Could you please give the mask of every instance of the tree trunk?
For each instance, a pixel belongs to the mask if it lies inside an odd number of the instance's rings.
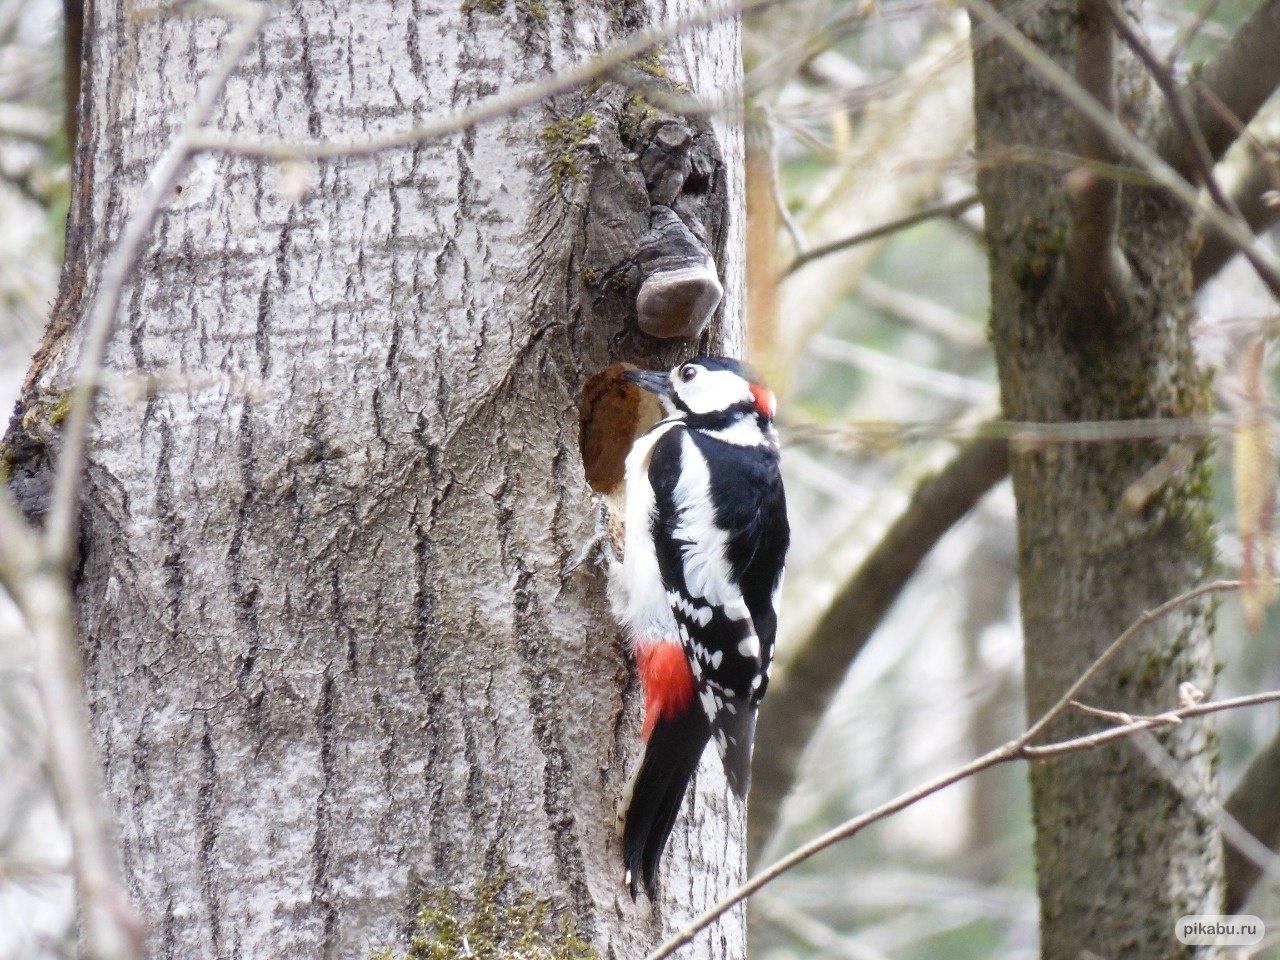
[[[1014,420],[1052,422],[1194,416],[1206,412],[1210,398],[1203,373],[1196,365],[1189,336],[1189,223],[1183,210],[1160,193],[1125,187],[1120,200],[1118,242],[1132,275],[1112,311],[1082,308],[1069,283],[1071,210],[1061,170],[1017,159],[1010,147],[1077,153],[1068,106],[1006,47],[992,41],[975,52],[977,136],[992,285],[992,328],[1006,417]],[[1148,609],[1205,580],[1214,558],[1205,457],[1170,478],[1136,513],[1121,506],[1125,490],[1170,452],[1170,442],[1051,444],[1010,452],[1018,512],[1021,597],[1026,649],[1026,695],[1029,718],[1038,717],[1122,630]],[[1181,915],[1217,913],[1221,900],[1222,849],[1217,831],[1129,742],[1036,765],[1031,772],[1041,913],[1042,957],[1076,960],[1081,956],[1150,958],[1191,955],[1173,936]],[[1176,706],[1178,683],[1188,680],[1207,693],[1213,684],[1210,603],[1194,603],[1144,630],[1082,697],[1092,705],[1148,714]],[[1196,793],[1216,796],[1214,740],[1209,725],[1196,722],[1170,728],[1158,737]],[[1014,14],[1020,29],[1069,70],[1079,32],[1076,2],[1055,1]],[[1125,123],[1143,127],[1147,102],[1131,68],[1121,68],[1117,102],[1126,105]],[[1097,721],[1073,716],[1054,726],[1051,736],[1097,728]]]
[[[658,342],[634,332],[625,269],[600,280],[649,224],[644,182],[632,156],[654,111],[641,96],[606,82],[453,136],[363,158],[317,162],[300,192],[296,169],[220,152],[196,158],[160,218],[117,320],[89,456],[78,588],[88,692],[130,891],[147,919],[153,957],[362,957],[404,939],[421,904],[455,890],[465,913],[479,883],[506,877],[506,900],[533,895],[605,956],[635,957],[742,878],[744,820],[711,751],[670,846],[661,903],[633,905],[622,884],[614,804],[638,751],[638,695],[594,564],[565,571],[592,534],[596,512],[577,451],[577,405],[583,378],[613,360],[667,366],[696,345]],[[690,0],[651,0],[618,4],[297,0],[281,7],[229,84],[216,120],[222,129],[291,142],[359,141],[458,110],[581,61],[641,28],[701,7]],[[53,415],[39,406],[70,384],[82,334],[81,309],[150,169],[216,62],[229,30],[224,20],[159,13],[123,0],[95,0],[87,16],[86,116],[60,313],[23,396],[25,440],[14,474],[38,489]],[[734,353],[741,343],[741,129],[730,113],[693,123],[719,159],[705,218],[727,294],[701,348]],[[714,100],[740,83],[738,25],[729,20],[674,39],[644,66]],[[744,953],[743,919],[737,913],[694,949],[716,958]],[[555,941],[563,930],[553,918],[541,933]]]

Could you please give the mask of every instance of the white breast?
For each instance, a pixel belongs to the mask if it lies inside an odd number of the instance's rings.
[[[636,441],[626,460],[626,487],[624,559],[610,571],[610,597],[614,615],[625,628],[631,643],[678,642],[676,624],[666,597],[651,536],[655,504],[654,492],[648,478],[648,471],[654,445],[670,430],[680,426],[677,421],[663,421]]]

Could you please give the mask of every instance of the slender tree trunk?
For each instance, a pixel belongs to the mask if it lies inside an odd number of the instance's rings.
[[[147,919],[153,957],[364,957],[408,931],[421,896],[452,889],[467,901],[478,880],[508,876],[506,897],[543,897],[605,956],[634,957],[741,879],[743,814],[710,761],[671,843],[661,904],[633,904],[622,887],[614,805],[638,749],[638,700],[595,565],[566,569],[592,534],[596,513],[577,452],[577,402],[584,377],[618,358],[656,367],[694,350],[640,336],[604,273],[649,224],[644,182],[632,157],[653,108],[608,82],[447,138],[362,159],[325,161],[298,168],[221,153],[197,157],[159,220],[118,319],[89,456],[78,589],[88,692],[130,891]],[[299,0],[282,5],[228,86],[216,120],[222,129],[292,142],[353,141],[411,126],[584,60],[639,28],[701,7],[690,0],[605,4]],[[124,0],[94,0],[87,12],[85,123],[61,309],[26,389],[15,472],[28,505],[39,490],[56,417],[47,401],[69,384],[83,331],[79,316],[147,174],[218,58],[229,28],[218,18],[166,15]],[[701,347],[736,352],[741,342],[741,131],[730,113],[697,123],[717,163],[706,220],[727,296]],[[647,67],[712,100],[737,87],[738,25],[725,21],[672,40]],[[744,928],[737,914],[694,948],[702,956],[741,956]]]
[[[1078,149],[1067,106],[1009,50],[995,41],[975,51],[977,137],[992,282],[992,328],[1006,417],[1029,421],[1080,421],[1192,416],[1206,411],[1209,398],[1203,372],[1196,367],[1189,335],[1189,224],[1182,209],[1159,193],[1125,188],[1120,198],[1118,244],[1132,275],[1108,310],[1081,307],[1091,290],[1072,290],[1068,260],[1073,216],[1060,169],[1015,160],[1008,147],[1075,153]],[[1022,613],[1025,631],[1028,715],[1040,715],[1108,644],[1144,611],[1204,580],[1214,559],[1205,458],[1175,474],[1136,511],[1123,507],[1124,491],[1170,452],[1168,442],[1051,444],[1010,454],[1018,511]],[[1149,958],[1190,955],[1174,937],[1174,923],[1181,915],[1218,912],[1221,899],[1222,849],[1216,829],[1128,742],[1034,766],[1032,774],[1043,957],[1075,960],[1082,956]],[[1213,683],[1210,604],[1193,604],[1141,632],[1117,663],[1092,685],[1083,699],[1107,708],[1143,713],[1171,708],[1182,680],[1208,691]],[[1031,10],[1016,8],[1018,26],[1066,69],[1072,68],[1079,27],[1076,3],[1056,0]],[[1192,791],[1216,796],[1214,740],[1208,724],[1172,727],[1160,736]],[[1142,128],[1146,101],[1130,70],[1121,68],[1118,102],[1135,112],[1121,119]],[[1055,735],[1091,729],[1097,722],[1073,716],[1054,729]]]

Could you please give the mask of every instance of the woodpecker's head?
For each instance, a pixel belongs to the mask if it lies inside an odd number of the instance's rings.
[[[679,365],[666,372],[631,370],[626,375],[629,380],[658,395],[667,415],[682,418],[757,416],[767,422],[772,420],[775,412],[775,399],[773,394],[744,363],[730,358],[714,356],[700,356]]]

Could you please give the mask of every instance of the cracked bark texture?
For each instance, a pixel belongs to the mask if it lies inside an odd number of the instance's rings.
[[[743,817],[711,752],[669,850],[661,904],[633,904],[622,888],[614,803],[638,750],[639,700],[595,566],[561,572],[591,535],[596,512],[577,452],[577,401],[584,377],[615,359],[660,367],[701,349],[741,350],[741,229],[732,215],[713,222],[726,299],[700,344],[658,344],[634,331],[584,280],[590,218],[611,215],[609,243],[631,244],[649,225],[643,178],[616,133],[625,92],[607,83],[457,135],[365,159],[316,163],[301,197],[273,163],[222,155],[197,157],[160,217],[125,301],[108,354],[107,374],[158,377],[153,391],[104,390],[88,458],[78,591],[89,700],[130,891],[147,918],[152,957],[362,957],[404,935],[421,892],[451,887],[465,894],[505,864],[514,886],[554,900],[606,957],[636,957],[743,878]],[[360,139],[471,105],[512,83],[536,81],[646,26],[698,8],[692,0],[548,4],[296,1],[282,4],[229,86],[216,118],[222,129],[291,141]],[[79,313],[149,171],[218,57],[229,28],[219,19],[168,16],[128,0],[94,0],[88,11],[84,129],[61,301],[14,422],[15,469],[30,507],[47,469],[48,399],[67,387],[82,333]],[[732,21],[688,32],[662,49],[663,66],[697,94],[714,98],[739,83],[739,27]],[[718,144],[717,201],[724,209],[741,203],[741,130],[729,115],[697,121]],[[544,133],[558,117],[591,110],[596,123],[565,178]],[[735,913],[690,955],[727,958],[745,953],[742,916]]]
[[[1118,242],[1132,269],[1132,283],[1110,317],[1083,311],[1069,289],[1068,246],[1069,201],[1059,170],[1015,160],[1007,150],[1024,146],[1069,154],[1074,148],[1069,108],[1017,56],[996,42],[974,51],[979,187],[986,211],[992,291],[992,338],[997,356],[1005,417],[1044,422],[1203,415],[1210,401],[1205,376],[1196,364],[1189,335],[1191,224],[1172,198],[1125,186],[1120,200]],[[1081,443],[1013,450],[1010,458],[1018,511],[1020,589],[1026,653],[1027,715],[1038,717],[1109,643],[1144,611],[1203,581],[1213,566],[1213,547],[1205,457],[1177,474],[1135,515],[1122,507],[1122,492],[1169,452],[1169,442]],[[1031,770],[1043,958],[1066,960],[1088,955],[1134,958],[1217,955],[1214,948],[1187,948],[1175,940],[1174,923],[1181,915],[1220,912],[1223,858],[1218,831],[1127,742],[1035,765]],[[1146,714],[1174,706],[1181,680],[1208,691],[1212,688],[1211,603],[1195,603],[1145,629],[1080,699],[1108,708]],[[1001,3],[1023,31],[1068,70],[1078,34],[1075,0],[1053,0],[1031,11]],[[1193,791],[1216,797],[1216,745],[1211,726],[1196,722],[1169,729],[1160,736]],[[1124,122],[1144,127],[1153,103],[1123,59],[1116,71]],[[1055,739],[1094,728],[1096,722],[1072,714],[1045,734]]]

